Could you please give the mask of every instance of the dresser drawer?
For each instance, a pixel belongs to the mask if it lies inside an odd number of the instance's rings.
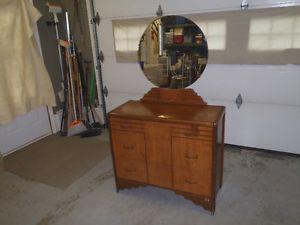
[[[143,182],[147,181],[146,165],[145,148],[144,134],[143,133],[128,131],[112,130],[111,132],[113,147],[116,171],[118,177],[130,179]]]
[[[122,131],[116,130],[112,132],[113,145],[114,149],[115,157],[118,160],[135,160],[145,162],[145,146],[144,135],[143,133],[128,131]]]
[[[211,183],[212,175],[210,171],[212,171],[212,142],[197,139],[193,139],[177,137],[172,137],[172,147],[173,169],[173,180],[175,189],[187,192],[198,194],[205,196],[211,196]]]
[[[116,164],[117,177],[122,178],[138,181],[143,182],[147,182],[146,169],[146,165],[143,163],[135,161],[127,161],[123,160],[125,161],[120,161],[117,163]]]
[[[210,171],[206,171],[206,173],[202,173],[198,171],[193,171],[183,167],[173,167],[173,173],[174,173],[173,177],[174,189],[185,192],[197,194],[202,196],[211,197],[211,177],[209,174]]]
[[[145,123],[142,121],[136,120],[126,119],[115,117],[111,118],[110,119],[110,126],[112,130],[118,130],[129,131],[144,132],[145,128]]]
[[[209,141],[212,141],[213,137],[213,128],[211,127],[207,127],[196,125],[181,125],[177,124],[179,125],[172,125],[171,128],[171,135],[176,137],[191,138],[196,138]]]
[[[212,150],[213,146],[211,141],[205,141],[197,139],[193,139],[178,137],[172,137],[172,149],[173,165],[183,167],[181,166],[186,167],[196,165],[202,165],[207,163],[208,164],[212,162]]]

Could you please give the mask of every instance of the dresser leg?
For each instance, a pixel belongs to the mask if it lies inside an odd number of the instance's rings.
[[[120,190],[134,188],[143,187],[147,185],[145,184],[140,182],[129,180],[124,179],[120,178],[116,178],[116,188],[118,193],[119,191]]]
[[[116,191],[118,194],[121,188],[120,187],[120,185],[118,179],[115,177],[115,181]]]

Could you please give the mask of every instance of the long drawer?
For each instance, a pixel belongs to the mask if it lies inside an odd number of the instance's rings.
[[[112,117],[111,119],[110,117],[110,125],[111,129],[116,130],[130,131],[143,132],[145,129],[145,122],[137,120],[125,119],[116,117]]]
[[[212,141],[213,139],[213,127],[207,127],[196,125],[190,124],[184,125],[178,124],[174,124],[176,125],[171,125],[171,135],[175,137],[191,138],[195,138],[203,140]]]

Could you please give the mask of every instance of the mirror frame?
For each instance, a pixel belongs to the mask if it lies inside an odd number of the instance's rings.
[[[146,78],[156,86],[163,88],[168,88],[175,89],[188,87],[200,78],[206,66],[208,58],[208,47],[205,35],[199,26],[189,19],[182,16],[172,15],[158,17],[149,24],[140,39],[138,50],[138,60],[141,68]]]

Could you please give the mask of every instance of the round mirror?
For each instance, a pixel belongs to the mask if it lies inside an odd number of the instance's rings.
[[[140,66],[148,80],[158,87],[171,88],[175,89],[180,88],[184,88],[195,82],[201,75],[206,67],[208,55],[208,48],[205,36],[201,29],[192,21],[182,16],[164,16],[155,20],[147,27],[140,40],[138,55]]]

